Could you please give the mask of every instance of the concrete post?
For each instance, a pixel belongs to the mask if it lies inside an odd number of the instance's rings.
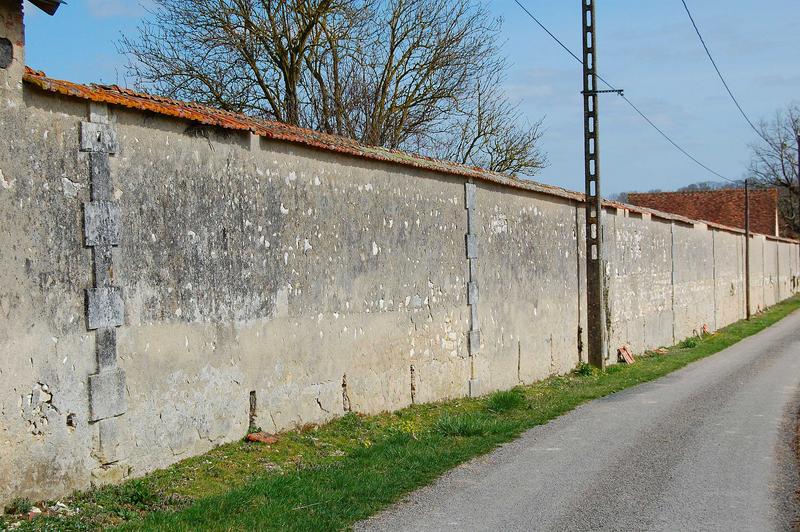
[[[750,223],[750,219],[749,184],[748,180],[745,180],[745,287],[746,315],[746,319],[750,320],[752,315],[751,296],[751,263],[750,246],[751,242]]]

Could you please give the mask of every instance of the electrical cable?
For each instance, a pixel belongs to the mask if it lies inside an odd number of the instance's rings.
[[[733,101],[742,116],[748,124],[756,133],[759,137],[766,141],[763,135],[753,123],[745,112],[737,99],[734,95],[718,66],[709,49],[705,41],[685,0],[681,0],[682,4],[701,43],[719,78],[730,97]]]
[[[722,175],[701,162],[697,158],[693,156],[670,137],[649,118],[629,99],[620,91],[619,95],[631,108],[663,137],[682,154],[701,167],[712,174],[722,179],[732,183],[737,184],[737,182]],[[559,39],[536,17],[518,0],[513,1],[538,25],[572,57],[583,66],[583,60],[574,53]],[[618,91],[615,86],[598,74],[597,78],[611,90]]]

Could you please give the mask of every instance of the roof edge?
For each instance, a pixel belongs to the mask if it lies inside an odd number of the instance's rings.
[[[744,192],[746,188],[742,187],[739,188],[732,187],[728,188],[703,190],[666,191],[654,192],[629,192],[627,196],[647,196],[670,195],[706,194],[709,194],[723,192]],[[749,189],[751,193],[779,191],[779,187],[775,186],[767,187],[753,188]]]
[[[29,0],[32,4],[40,9],[49,15],[53,16],[61,5],[65,5],[68,3],[64,0]]]
[[[457,163],[438,160],[420,155],[380,147],[363,145],[353,140],[285,124],[258,119],[205,106],[137,92],[115,86],[97,85],[83,85],[47,77],[45,73],[27,67],[23,79],[27,83],[43,91],[99,103],[104,103],[228,129],[249,132],[266,138],[300,145],[328,152],[333,152],[360,158],[491,183],[510,188],[561,198],[580,204],[585,204],[585,194],[527,179],[523,179]],[[603,207],[643,214],[667,221],[675,221],[687,224],[701,223],[711,228],[731,233],[744,234],[743,230],[708,221],[692,219],[661,211],[609,200],[603,200]],[[768,235],[759,235],[771,240],[800,244],[800,240],[795,240]]]

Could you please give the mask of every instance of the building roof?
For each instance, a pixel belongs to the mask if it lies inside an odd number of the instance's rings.
[[[54,15],[58,9],[62,4],[66,4],[66,1],[62,0],[29,0],[31,3],[50,15]]]
[[[741,229],[745,228],[745,189],[723,189],[719,190],[675,192],[641,193],[628,193],[628,201],[635,205],[673,213],[690,218],[705,220]],[[778,189],[756,189],[750,192],[750,209],[751,231],[772,236],[777,236],[778,214]]]
[[[44,73],[26,67],[24,82],[44,91],[94,102],[124,107],[231,130],[246,131],[269,139],[293,143],[329,152],[335,152],[361,158],[494,183],[503,186],[554,196],[580,203],[584,203],[584,194],[558,187],[502,174],[475,167],[376,146],[366,146],[352,139],[315,131],[274,121],[263,120],[202,105],[139,92],[113,85],[90,84],[86,85],[50,78]],[[683,216],[611,201],[603,201],[604,206],[644,214],[657,218],[691,224],[697,220]],[[712,222],[707,225],[717,229],[738,233],[743,232],[736,228]]]

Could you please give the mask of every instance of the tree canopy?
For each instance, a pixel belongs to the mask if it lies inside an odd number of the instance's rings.
[[[505,173],[533,175],[547,164],[539,145],[542,121],[528,123],[502,90],[507,64],[500,52],[499,40],[502,21],[489,15],[486,4],[477,0],[153,0],[154,5],[134,36],[124,36],[119,47],[130,57],[128,68],[140,88],[233,111],[353,138],[366,144],[408,150]]]

